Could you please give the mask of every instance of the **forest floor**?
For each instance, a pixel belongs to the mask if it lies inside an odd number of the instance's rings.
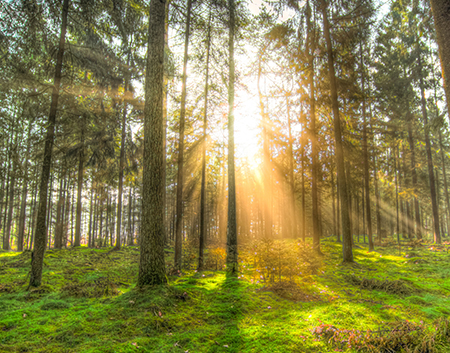
[[[287,281],[272,283],[256,280],[250,263],[240,262],[242,270],[240,277],[230,277],[223,271],[185,271],[179,276],[168,276],[169,285],[138,290],[134,285],[137,277],[139,253],[137,247],[127,247],[120,251],[85,248],[46,251],[42,287],[27,292],[30,253],[0,252],[0,352],[254,352],[331,352],[340,351],[399,352],[414,349],[418,352],[450,352],[450,327],[445,318],[450,317],[450,256],[445,249],[438,251],[431,245],[402,251],[401,257],[397,248],[378,248],[370,254],[362,243],[354,251],[356,265],[340,265],[341,245],[326,239],[321,245],[324,255],[315,273],[297,279],[296,283]]]

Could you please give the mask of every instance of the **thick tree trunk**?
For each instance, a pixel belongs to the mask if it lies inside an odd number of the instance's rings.
[[[438,44],[443,77],[444,81],[444,89],[446,94],[448,111],[450,114],[450,2],[447,0],[430,0],[436,31]]]
[[[163,149],[164,131],[163,123],[164,65],[165,0],[150,0],[149,28],[147,58],[145,90],[144,129],[143,185],[142,200],[142,231],[140,235],[140,257],[138,281],[138,286],[155,285],[166,283],[164,251],[165,237],[164,230],[164,206],[163,201],[165,188],[163,164],[164,153]]]
[[[39,193],[39,205],[37,219],[34,250],[32,254],[32,262],[29,287],[38,287],[41,285],[42,273],[42,269],[47,239],[47,226],[45,220],[46,214],[48,185],[52,160],[52,153],[54,138],[54,133],[55,127],[60,85],[65,42],[65,38],[67,23],[67,19],[69,7],[69,0],[64,0],[62,11],[62,21],[59,45],[57,56],[54,81],[51,104],[47,128],[47,132],[45,140],[43,163]]]
[[[178,167],[177,176],[177,190],[176,213],[177,216],[176,221],[174,266],[177,270],[181,270],[182,260],[182,231],[183,209],[183,204],[184,154],[184,142],[185,126],[186,104],[187,89],[186,85],[187,77],[188,51],[191,20],[191,8],[192,0],[187,0],[187,9],[185,33],[184,54],[183,65],[182,88],[179,135],[178,155],[178,159],[177,163]]]
[[[236,195],[235,172],[235,165],[234,154],[235,150],[234,141],[234,116],[235,74],[234,49],[235,25],[235,0],[228,0],[229,20],[229,72],[228,95],[229,112],[228,113],[228,213],[227,236],[227,255],[226,259],[227,267],[227,271],[235,274],[238,270],[237,228],[236,209]]]
[[[329,77],[330,75],[331,91],[332,105],[334,120],[335,145],[337,169],[338,173],[338,179],[342,228],[343,236],[343,262],[353,262],[352,242],[350,226],[350,222],[348,206],[348,193],[347,184],[345,176],[345,169],[342,136],[338,100],[336,78],[335,74],[333,53],[327,11],[327,3],[323,0],[321,2],[323,18],[324,31],[327,47]]]

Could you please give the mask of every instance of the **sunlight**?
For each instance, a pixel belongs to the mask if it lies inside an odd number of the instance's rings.
[[[260,147],[259,144],[259,138],[260,130],[259,126],[260,122],[260,116],[257,97],[243,91],[238,91],[236,95],[235,120],[235,139],[236,147],[235,151],[238,164],[245,159],[248,163],[248,165],[253,170],[257,168],[260,165],[261,161],[258,155]]]

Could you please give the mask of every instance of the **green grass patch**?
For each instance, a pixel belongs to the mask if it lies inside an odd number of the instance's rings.
[[[135,287],[138,270],[139,250],[133,247],[120,250],[79,248],[46,251],[42,287],[27,292],[30,253],[0,252],[0,352],[256,352],[302,352],[369,351],[368,344],[378,347],[381,337],[399,352],[406,347],[396,346],[400,339],[406,340],[415,348],[435,341],[434,352],[450,352],[447,319],[450,314],[450,284],[447,253],[431,251],[424,247],[405,249],[399,254],[398,248],[380,248],[370,254],[364,244],[354,251],[357,264],[345,265],[340,264],[341,245],[328,240],[322,242],[323,258],[308,256],[308,248],[296,242],[270,243],[242,249],[239,261],[240,272],[236,277],[220,271],[223,252],[214,249],[214,260],[210,260],[210,271],[186,270],[178,276],[169,276],[169,285],[139,289]],[[330,343],[332,328],[338,329],[340,344]],[[364,332],[365,340],[355,341],[351,333]],[[173,254],[167,251],[168,273]],[[404,336],[396,327],[404,327]],[[318,334],[320,328],[329,336]],[[283,260],[284,254],[293,266]],[[424,348],[416,352],[429,352]]]

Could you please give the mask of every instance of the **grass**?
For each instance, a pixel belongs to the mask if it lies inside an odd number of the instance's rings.
[[[340,265],[340,245],[326,239],[322,244],[322,251],[326,254],[315,274],[305,274],[295,278],[296,282],[268,283],[257,279],[252,259],[243,251],[240,260],[241,274],[237,277],[229,276],[223,271],[186,271],[180,276],[169,276],[169,285],[152,288],[137,289],[134,285],[138,270],[139,250],[133,247],[113,252],[108,249],[90,249],[84,248],[46,251],[42,288],[26,292],[31,253],[0,252],[0,352],[243,352],[334,352],[345,347],[329,344],[312,332],[323,324],[346,330],[376,330],[391,323],[408,321],[421,326],[428,335],[433,332],[436,319],[450,316],[450,256],[424,248],[414,249],[398,255],[398,249],[379,248],[370,254],[364,245],[354,251],[357,265]],[[450,345],[442,339],[436,347],[436,352],[449,352]],[[391,283],[396,283],[402,290],[397,293]]]

